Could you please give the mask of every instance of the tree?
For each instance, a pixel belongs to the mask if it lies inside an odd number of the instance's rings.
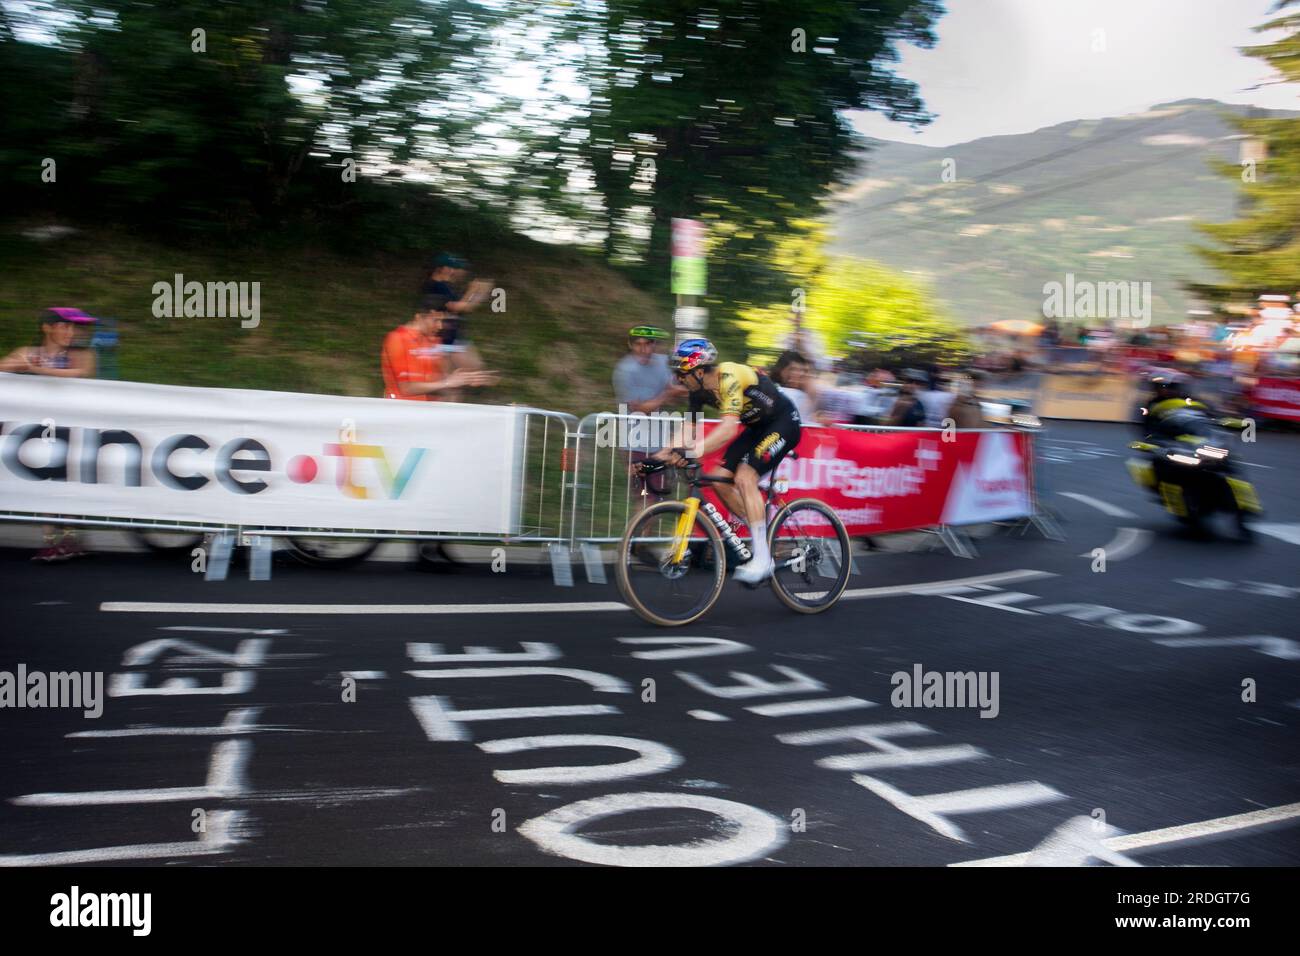
[[[608,214],[608,252],[633,252],[645,284],[662,290],[667,284],[671,218],[703,219],[710,227],[710,307],[738,310],[789,297],[784,275],[772,265],[774,245],[800,221],[817,215],[821,202],[859,159],[860,142],[845,117],[848,110],[873,109],[914,124],[929,121],[914,85],[891,72],[897,42],[933,45],[932,23],[943,11],[937,0],[877,0],[872,4],[825,0],[729,0],[704,7],[686,0],[608,0],[603,16],[592,17],[591,28],[603,52],[603,69],[595,72],[585,148]]]
[[[1189,289],[1217,303],[1267,292],[1294,294],[1300,287],[1300,118],[1231,117],[1231,121],[1242,134],[1263,146],[1263,160],[1235,165],[1223,163],[1215,164],[1222,174],[1239,179],[1242,214],[1234,222],[1199,224],[1197,229],[1215,241],[1215,246],[1194,246],[1197,253],[1227,279],[1223,282],[1188,283]],[[1244,48],[1243,52],[1265,61],[1282,75],[1279,82],[1300,82],[1300,12],[1290,11],[1257,27],[1256,32],[1286,30],[1286,35],[1273,42]],[[1300,4],[1300,0],[1280,0],[1273,12]]]

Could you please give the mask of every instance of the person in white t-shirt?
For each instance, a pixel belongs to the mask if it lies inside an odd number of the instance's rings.
[[[815,419],[816,402],[815,397],[816,393],[811,364],[802,354],[796,351],[786,351],[779,356],[771,371],[771,379],[778,387],[795,405],[802,420],[806,423],[813,423]]]

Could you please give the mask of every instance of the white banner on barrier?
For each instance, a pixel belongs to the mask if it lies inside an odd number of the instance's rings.
[[[501,536],[517,533],[524,409],[230,389],[175,387],[125,382],[61,379],[0,373],[0,511],[283,527],[465,533]]]

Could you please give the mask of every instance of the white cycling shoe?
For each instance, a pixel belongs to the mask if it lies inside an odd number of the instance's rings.
[[[736,567],[733,574],[735,580],[748,585],[756,585],[772,576],[775,568],[775,561],[770,559],[765,563],[760,563],[756,558]]]

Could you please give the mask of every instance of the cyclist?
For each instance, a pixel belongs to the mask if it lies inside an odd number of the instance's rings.
[[[759,478],[771,472],[800,441],[801,421],[795,405],[771,380],[743,363],[719,363],[717,349],[706,338],[687,339],[678,344],[669,360],[670,370],[689,394],[691,415],[698,414],[705,405],[718,408],[722,421],[694,450],[700,458],[727,446],[719,475],[734,479],[733,485],[713,485],[731,512],[744,518],[752,537],[752,559],[734,570],[736,580],[753,585],[771,576],[775,568],[767,544],[765,502],[759,487]],[[683,449],[666,448],[655,453],[654,458],[681,465]]]

